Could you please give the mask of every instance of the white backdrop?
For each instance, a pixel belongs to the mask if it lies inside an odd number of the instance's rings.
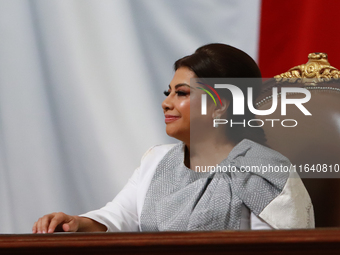
[[[192,53],[198,47],[206,43],[223,42],[240,48],[256,59],[257,55],[260,0],[0,0],[0,233],[30,233],[33,223],[42,215],[55,211],[63,211],[69,214],[78,214],[101,207],[118,193],[139,163],[141,156],[151,145],[175,141],[166,136],[161,104],[164,97],[162,93],[166,89],[173,75],[172,64],[179,58]]]

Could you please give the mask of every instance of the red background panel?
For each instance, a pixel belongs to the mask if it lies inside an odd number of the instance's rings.
[[[306,63],[308,60],[308,54],[314,52],[324,52],[328,54],[330,64],[340,70],[340,0],[262,0],[260,33],[259,54],[259,64],[263,77],[270,77],[287,71],[292,67],[297,65]]]

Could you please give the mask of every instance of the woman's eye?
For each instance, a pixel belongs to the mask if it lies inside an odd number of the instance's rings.
[[[183,91],[176,91],[176,94],[179,96],[186,96],[190,93]]]
[[[186,96],[190,93],[183,91],[176,91],[175,93],[179,96]],[[165,91],[163,92],[165,96],[169,96],[171,92],[169,91]]]

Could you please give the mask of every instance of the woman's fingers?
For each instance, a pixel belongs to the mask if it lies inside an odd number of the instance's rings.
[[[42,233],[42,227],[41,229],[42,222],[42,218],[40,218],[37,223],[37,233]]]
[[[33,233],[47,233],[47,227],[49,224],[50,219],[54,217],[55,213],[53,213],[44,216],[38,219],[38,221],[34,223],[32,230]]]
[[[61,212],[58,213],[57,212],[51,220],[47,231],[49,233],[53,233],[58,225],[60,224],[67,223],[69,222],[69,218],[70,216],[65,214]]]
[[[76,216],[68,216],[70,217],[68,223],[63,224],[63,226],[62,227],[65,232],[76,232],[78,230],[79,226],[79,218]]]
[[[38,219],[38,221],[34,223],[33,227],[32,228],[32,233],[52,233],[57,229],[55,228],[61,229],[65,231],[73,232],[77,231],[79,223],[78,224],[77,218],[78,217],[74,216],[67,215],[61,212],[57,212],[59,213],[54,213],[46,215]]]
[[[52,214],[46,215],[41,218],[40,231],[39,233],[47,233],[50,225],[51,221],[57,214],[53,213]]]
[[[32,233],[37,233],[37,222],[35,222],[32,228]]]

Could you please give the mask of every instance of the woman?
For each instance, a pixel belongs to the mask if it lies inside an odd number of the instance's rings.
[[[314,227],[313,209],[309,196],[300,179],[294,172],[252,172],[242,171],[248,167],[259,168],[266,165],[289,167],[290,163],[284,156],[264,146],[265,138],[263,129],[240,125],[225,125],[227,121],[240,122],[254,119],[254,115],[245,107],[244,115],[233,115],[234,104],[231,92],[227,89],[215,89],[209,78],[258,78],[249,83],[239,79],[230,80],[245,94],[250,85],[253,89],[253,99],[259,94],[261,74],[255,62],[245,53],[233,47],[222,44],[210,44],[201,47],[193,54],[175,62],[175,74],[165,94],[166,98],[162,105],[165,117],[167,134],[182,141],[174,145],[161,145],[152,147],[143,157],[140,165],[121,192],[103,208],[78,216],[72,216],[61,213],[53,213],[42,217],[33,225],[33,233],[52,233],[56,231],[79,232],[102,231],[168,231],[241,229],[306,228]],[[201,110],[207,93],[219,95],[218,105],[212,96],[206,103],[206,110]],[[223,125],[215,125],[218,120],[226,120]]]

